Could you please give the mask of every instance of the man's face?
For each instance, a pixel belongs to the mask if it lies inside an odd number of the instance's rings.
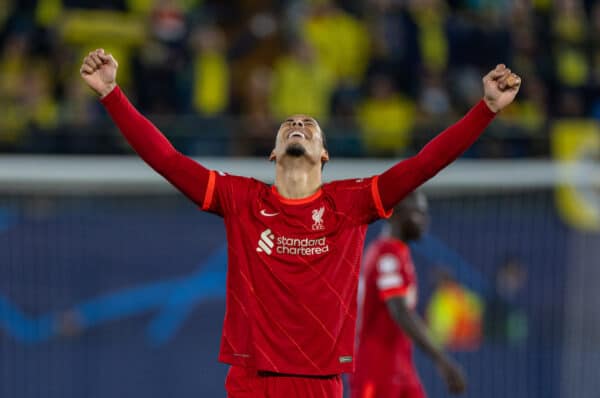
[[[328,154],[323,145],[323,137],[320,127],[315,119],[306,115],[301,114],[291,116],[282,123],[277,134],[275,146],[270,156],[270,160],[274,160],[281,159],[285,157],[295,158],[304,158],[314,163],[327,162],[329,158]]]
[[[400,224],[406,239],[411,240],[419,240],[424,234],[429,224],[428,205],[425,195],[419,192],[413,193],[398,205],[396,216]]]

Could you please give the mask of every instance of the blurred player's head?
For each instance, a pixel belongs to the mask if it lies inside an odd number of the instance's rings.
[[[318,123],[314,118],[301,114],[288,117],[281,125],[278,131],[274,148],[270,155],[270,160],[277,162],[283,161],[285,159],[302,158],[306,160],[311,164],[323,166],[330,158],[327,151],[325,138]]]
[[[389,221],[392,226],[392,234],[397,237],[405,241],[417,240],[421,238],[428,226],[429,219],[427,198],[422,191],[416,190],[411,193],[394,208],[394,213]]]

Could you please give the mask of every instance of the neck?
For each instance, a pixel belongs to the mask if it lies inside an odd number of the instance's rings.
[[[390,234],[391,236],[404,242],[408,242],[408,239],[407,239],[405,234],[401,227],[396,224],[392,224]]]
[[[275,186],[279,194],[286,198],[295,199],[299,199],[307,197],[318,191],[322,183],[321,164],[307,164],[306,160],[302,158],[295,158],[293,159],[287,159],[284,161],[276,163]]]

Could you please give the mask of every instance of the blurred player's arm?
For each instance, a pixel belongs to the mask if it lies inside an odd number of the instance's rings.
[[[118,127],[129,143],[142,159],[177,188],[197,204],[202,206],[209,177],[209,170],[177,151],[162,133],[130,103],[117,85],[116,78],[118,64],[111,54],[106,54],[101,48],[90,53],[84,58],[80,71],[82,78],[100,97],[103,104]]]
[[[461,369],[444,351],[433,342],[422,319],[414,310],[410,309],[407,303],[406,297],[397,295],[389,297],[386,301],[387,308],[392,318],[401,329],[410,337],[412,341],[434,361],[446,383],[450,392],[454,394],[462,393],[466,387],[466,383],[465,378]]]
[[[385,210],[393,208],[402,198],[435,175],[458,157],[473,144],[492,120],[495,114],[510,104],[514,99],[519,90],[521,83],[520,77],[501,64],[491,71],[483,78],[484,98],[476,105],[459,121],[442,132],[429,142],[417,155],[400,162],[380,175],[378,181],[378,186],[381,202]]]

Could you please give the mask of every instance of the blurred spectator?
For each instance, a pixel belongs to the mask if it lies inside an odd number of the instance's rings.
[[[482,94],[480,88],[481,80],[479,70],[473,66],[465,66],[460,69],[453,69],[451,73],[449,73],[448,78],[450,82],[450,89],[458,112],[462,112],[469,109],[473,104],[480,100]]]
[[[216,27],[206,27],[204,28],[196,28],[192,34],[191,42],[193,53],[193,72],[194,78],[192,98],[195,111],[204,116],[214,116],[225,112],[229,104],[229,69],[226,57],[225,48],[225,40],[224,33]]]
[[[30,47],[29,35],[25,32],[14,32],[7,37],[3,43],[2,50],[0,57],[0,94],[8,100],[15,99],[20,95],[25,78],[23,75],[24,69],[32,62],[29,55]]]
[[[50,28],[54,25],[60,22],[59,19],[63,12],[63,6],[75,6],[78,8],[85,8],[78,2],[73,3],[68,1],[63,2],[62,0],[44,0],[42,1],[37,1],[34,12],[35,14],[34,18],[37,25],[44,28]],[[106,8],[111,4],[109,3]]]
[[[512,47],[512,55],[510,60],[505,62],[510,62],[510,66],[513,70],[517,70],[525,76],[530,77],[546,78],[548,73],[545,70],[551,68],[550,52],[545,49],[542,43],[538,27],[540,23],[527,0],[518,0],[513,3],[507,23]]]
[[[437,72],[423,71],[420,82],[420,90],[418,94],[418,106],[420,119],[427,121],[443,119],[442,120],[450,118],[454,114],[450,97],[442,74]]]
[[[312,50],[307,43],[301,40],[295,40],[290,45],[289,52],[276,60],[274,69],[271,102],[272,112],[275,117],[282,120],[288,116],[295,114],[303,113],[314,117],[321,122],[325,122],[328,117],[334,82],[334,78],[326,68],[316,59]]]
[[[445,33],[446,13],[446,3],[442,0],[410,0],[410,11],[418,28],[418,36],[419,48],[423,67],[428,70],[436,72],[442,72],[447,68],[449,55],[449,46],[447,36]]]
[[[416,109],[414,101],[402,95],[394,89],[392,81],[389,76],[377,75],[371,78],[369,86],[369,93],[360,106],[358,112],[358,119],[362,132],[363,141],[369,153],[379,156],[390,156],[402,154],[406,151],[410,138],[410,133],[416,122]]]
[[[0,60],[0,105],[3,110],[3,116],[0,120],[0,147],[6,150],[15,150],[22,146],[27,138],[28,128],[47,130],[53,128],[58,120],[58,106],[52,91],[51,71],[48,64],[31,55],[29,37],[26,32],[14,32],[5,41]]]
[[[369,39],[366,25],[360,20],[338,7],[331,0],[311,0],[309,14],[302,28],[306,39],[317,52],[317,61],[325,66],[337,81],[347,81],[354,85],[359,85],[362,79],[369,60]]]
[[[54,152],[81,153],[101,153],[113,149],[111,145],[103,140],[113,140],[103,133],[104,127],[101,122],[103,113],[96,96],[86,87],[71,79],[65,88],[64,97],[60,109],[60,120],[62,127],[56,133],[60,148],[54,148]]]
[[[590,71],[588,60],[585,51],[585,45],[587,26],[587,20],[581,0],[557,0],[553,15],[552,27],[555,40],[554,48],[555,66],[557,78],[560,85],[572,88],[580,88],[587,82]]]
[[[24,108],[30,113],[30,117],[28,121],[34,128],[44,131],[50,131],[57,125],[59,116],[59,110],[57,102],[52,94],[51,85],[51,75],[47,64],[37,62],[32,65],[28,65],[24,72],[27,78],[24,82],[23,95],[21,99]]]
[[[508,25],[506,18],[509,14],[505,7],[511,2],[479,1],[461,2],[459,7],[452,13],[447,15],[446,31],[449,48],[449,66],[460,71],[463,67],[485,69],[500,62],[507,63],[510,55],[510,37],[507,30]]]
[[[450,350],[474,350],[481,344],[482,320],[484,305],[482,299],[474,292],[459,284],[451,274],[444,269],[439,269],[436,287],[428,304],[426,314],[428,324],[434,338]]]
[[[153,113],[172,113],[185,111],[187,107],[186,96],[180,83],[187,62],[186,45],[187,25],[185,15],[175,0],[158,0],[148,17],[150,35],[133,57],[134,77],[134,82],[138,97],[138,103],[142,110]]]
[[[163,1],[161,0],[124,0],[125,8],[133,13],[135,13],[143,15],[147,15],[153,12],[156,8],[156,4]],[[175,5],[177,9],[182,10],[187,13],[192,12],[195,8],[200,6],[204,1],[202,0],[177,0],[173,1],[169,1],[174,7]],[[178,24],[177,17],[174,22]],[[173,14],[177,15],[178,13]]]
[[[558,94],[556,104],[557,104],[554,116],[558,118],[583,118],[585,114],[585,106],[584,99],[580,91],[572,89],[562,89]]]
[[[9,18],[12,14],[14,5],[14,2],[11,0],[1,0],[0,3],[0,31],[3,31],[6,23]]]
[[[274,1],[266,0],[254,1],[241,1],[237,8],[233,9],[229,8],[223,14],[223,27],[228,37],[228,56],[231,68],[231,81],[232,107],[234,114],[239,115],[245,105],[246,89],[249,88],[252,71],[272,66],[276,58],[281,55],[281,43],[282,39],[277,16],[273,5]]]
[[[3,108],[15,103],[21,97],[25,80],[24,71],[26,67],[32,61],[29,57],[29,39],[27,33],[16,32],[9,35],[4,41],[0,58],[0,100]]]
[[[499,115],[499,120],[501,120],[510,127],[519,129],[521,133],[523,133],[530,137],[536,137],[541,140],[541,134],[544,130],[545,124],[547,117],[546,111],[547,107],[547,92],[542,81],[536,75],[531,75],[519,94],[519,100],[514,103],[515,107]]]
[[[487,301],[485,317],[485,334],[486,338],[496,342],[513,345],[523,343],[527,337],[528,333],[528,323],[526,314],[519,301],[527,280],[527,273],[519,258],[511,256],[497,268],[495,279],[495,291]]]
[[[412,92],[416,91],[414,76],[419,73],[419,67],[421,63],[418,38],[418,28],[412,16],[407,9],[405,1],[383,0],[370,0],[367,4],[366,9],[371,35],[372,47],[368,70],[368,74],[386,73],[394,77],[397,87],[403,91]]]
[[[234,141],[235,147],[234,152],[237,155],[254,156],[266,156],[270,153],[274,146],[274,137],[273,132],[277,130],[277,124],[272,115],[270,103],[271,97],[272,73],[270,69],[265,67],[260,67],[252,70],[244,91],[244,107],[242,110],[243,114],[240,125],[237,129],[238,133]]]
[[[600,121],[600,2],[594,2],[592,7],[590,19],[591,19],[590,28],[588,35],[589,49],[591,69],[590,89],[588,95],[590,98],[590,113],[595,119]]]

